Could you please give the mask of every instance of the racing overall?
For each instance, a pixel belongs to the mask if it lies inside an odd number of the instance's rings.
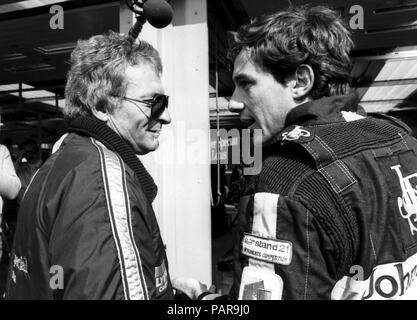
[[[417,299],[417,228],[417,142],[411,135],[411,130],[402,122],[387,116],[366,114],[357,103],[357,94],[319,99],[296,107],[287,116],[285,129],[281,131],[275,142],[264,150],[264,160],[260,174],[252,179],[240,203],[240,222],[237,232],[239,239],[235,257],[235,283],[230,294],[242,299]]]

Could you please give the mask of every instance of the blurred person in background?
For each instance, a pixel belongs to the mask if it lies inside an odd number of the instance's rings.
[[[40,167],[42,163],[41,153],[38,145],[36,141],[30,139],[21,143],[18,150],[17,154],[16,165],[17,167],[16,172],[18,176],[21,181],[22,187],[17,198],[18,205],[20,203],[27,188],[33,176]]]
[[[3,205],[4,199],[14,199],[16,198],[21,187],[21,183],[15,171],[11,157],[8,149],[5,145],[0,145],[0,262],[3,258],[7,260],[7,257],[3,257],[3,247],[4,243],[3,222],[2,215],[3,217]]]

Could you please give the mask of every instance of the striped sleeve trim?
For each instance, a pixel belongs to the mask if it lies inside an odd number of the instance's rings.
[[[111,152],[95,139],[91,138],[92,142],[96,147],[100,156],[101,167],[109,216],[114,240],[117,249],[125,300],[149,300],[149,295],[147,289],[140,256],[133,234],[131,213],[126,181],[125,170],[124,164],[117,155]]]
[[[277,236],[276,232],[277,220],[277,211],[279,195],[270,193],[256,193],[254,196],[253,223],[251,233],[254,235],[259,236],[265,238],[275,239]],[[269,263],[250,258],[249,261],[249,265],[256,266],[270,271],[275,273],[274,264]]]

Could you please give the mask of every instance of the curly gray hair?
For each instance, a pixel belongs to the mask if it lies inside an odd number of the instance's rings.
[[[136,42],[128,36],[122,35],[111,31],[106,34],[93,36],[87,40],[79,40],[71,55],[71,68],[68,75],[65,91],[66,101],[64,112],[65,117],[72,118],[79,116],[91,116],[93,108],[99,111],[111,113],[120,105],[121,99],[115,97],[123,97],[127,89],[127,83],[125,71],[128,66],[133,66],[143,64],[147,64],[153,67],[157,74],[162,74],[162,64],[157,50],[151,45],[145,41]]]

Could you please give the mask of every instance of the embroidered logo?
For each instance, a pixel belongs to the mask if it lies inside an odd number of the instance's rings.
[[[400,169],[401,167],[399,164],[390,168],[397,173],[403,193],[402,196],[397,198],[398,207],[402,218],[407,219],[412,235],[417,231],[417,189],[415,188],[417,185],[417,173],[415,173],[405,177],[404,178]]]
[[[268,270],[262,268],[250,266],[246,266],[243,270],[242,274],[240,287],[239,292],[239,300],[279,300],[282,298],[283,286],[284,286],[283,279],[277,274]]]
[[[249,234],[245,234],[242,243],[242,254],[256,259],[275,264],[288,265],[291,263],[292,257],[292,243],[287,241],[280,240],[274,239],[268,239],[256,236]]]
[[[13,266],[22,272],[28,274],[28,267],[27,258],[22,256],[23,257],[19,257],[15,255],[14,254]]]
[[[304,129],[303,129],[299,126],[295,126],[295,128],[288,132],[284,132],[282,135],[282,140],[292,141],[300,139],[301,137],[305,137],[307,138],[311,136],[311,133],[308,131]]]
[[[168,275],[165,264],[164,260],[161,265],[156,267],[155,268],[155,279],[156,291],[156,295],[159,296],[163,294],[166,290],[168,285]]]

